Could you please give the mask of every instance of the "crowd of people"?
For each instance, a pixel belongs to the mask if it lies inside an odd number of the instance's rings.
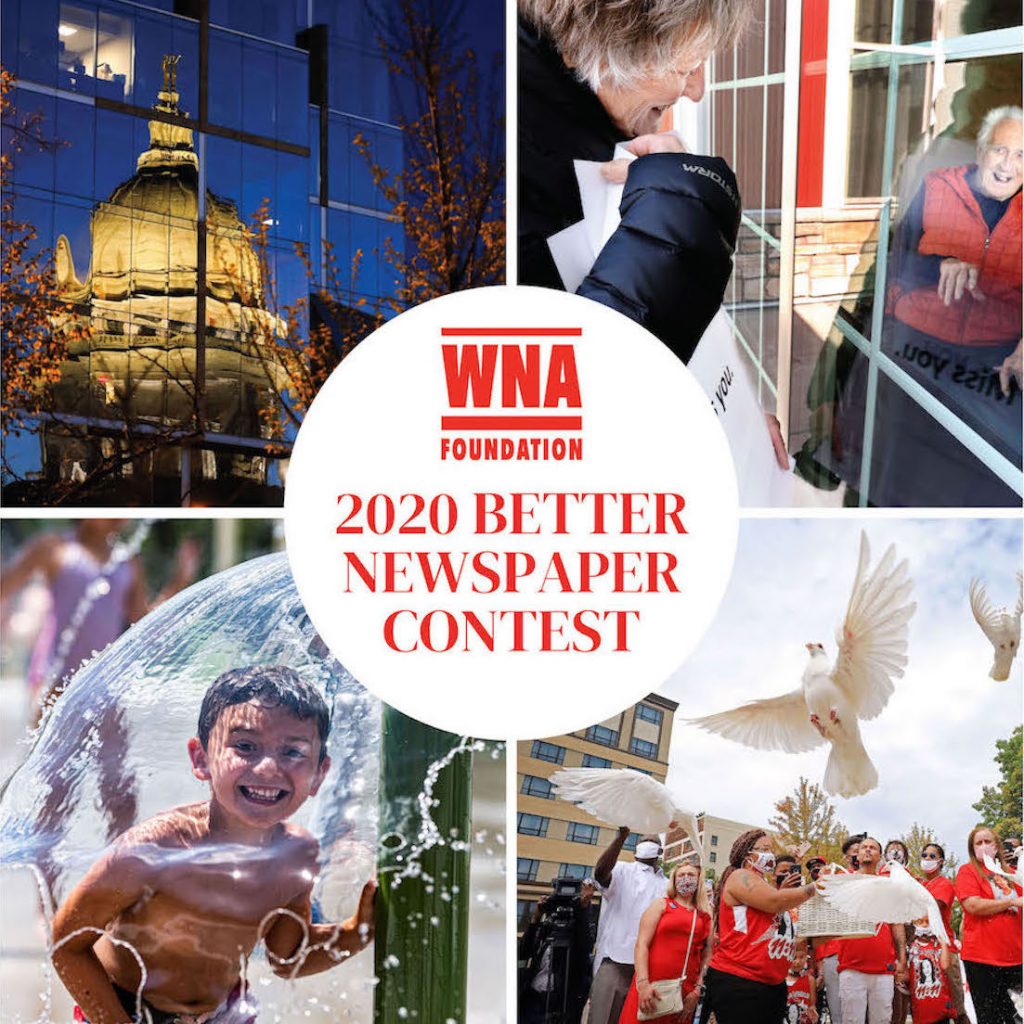
[[[867,834],[851,835],[842,843],[842,864],[831,864],[805,847],[782,851],[768,831],[754,828],[736,838],[726,867],[713,885],[699,864],[686,859],[664,870],[659,836],[643,836],[637,844],[633,863],[619,860],[629,831],[622,828],[598,861],[594,879],[583,883],[566,937],[571,974],[558,972],[544,926],[551,900],[539,902],[520,946],[524,967],[519,1024],[636,1024],[647,1019],[669,1024],[881,1024],[966,1024],[1016,1024],[1020,1019],[1022,939],[1021,837],[1002,837],[980,824],[967,837],[965,861],[952,876],[946,870],[946,851],[936,841],[925,844],[915,865],[903,840],[881,841]],[[932,894],[941,914],[945,935],[935,934],[926,918],[857,928],[853,935],[822,935],[821,915],[814,926],[800,926],[801,907],[823,892],[822,874],[886,875],[894,871],[897,864]],[[599,912],[591,897],[596,888],[602,898]]]

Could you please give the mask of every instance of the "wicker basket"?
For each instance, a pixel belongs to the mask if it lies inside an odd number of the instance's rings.
[[[878,923],[859,921],[835,910],[822,894],[818,893],[800,907],[795,929],[798,937],[817,937],[828,936],[851,937],[868,937],[876,935]]]

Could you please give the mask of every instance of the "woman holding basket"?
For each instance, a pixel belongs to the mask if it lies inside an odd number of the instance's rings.
[[[707,1008],[714,1012],[717,1024],[776,1024],[785,1019],[787,1000],[786,978],[795,946],[794,928],[789,912],[809,900],[817,891],[814,883],[800,885],[800,875],[790,874],[781,889],[772,884],[775,861],[772,839],[765,830],[753,829],[741,834],[732,847],[727,868],[723,873],[716,892],[718,944],[707,971],[705,992]]]

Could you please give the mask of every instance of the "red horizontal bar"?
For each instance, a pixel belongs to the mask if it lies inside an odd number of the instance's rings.
[[[500,416],[455,415],[441,417],[441,430],[518,430],[522,431],[533,430],[561,430],[578,431],[582,430],[582,416]]]
[[[556,337],[581,337],[583,328],[571,327],[554,327],[550,328],[534,327],[510,327],[506,328],[492,327],[441,327],[441,333],[443,337],[500,337],[504,336],[537,337],[551,336]]]

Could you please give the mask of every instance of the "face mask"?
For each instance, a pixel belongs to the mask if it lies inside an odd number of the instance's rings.
[[[974,851],[976,859],[983,864],[986,855],[995,860],[996,859],[996,844],[988,842],[975,843]]]
[[[751,854],[752,866],[754,870],[762,874],[767,874],[773,871],[776,863],[776,859],[773,853],[766,851],[757,851]]]
[[[677,892],[681,895],[689,895],[695,893],[697,889],[698,882],[697,878],[690,876],[681,876],[677,879],[676,886]]]
[[[927,873],[929,873],[937,871],[939,867],[939,862],[935,860],[922,859],[920,863],[921,870]]]
[[[651,841],[645,841],[637,844],[635,851],[635,858],[638,860],[651,860],[656,859],[660,852],[660,845]]]
[[[898,863],[902,865],[904,862],[902,851],[898,850],[891,850],[886,855],[887,862],[892,863]]]

